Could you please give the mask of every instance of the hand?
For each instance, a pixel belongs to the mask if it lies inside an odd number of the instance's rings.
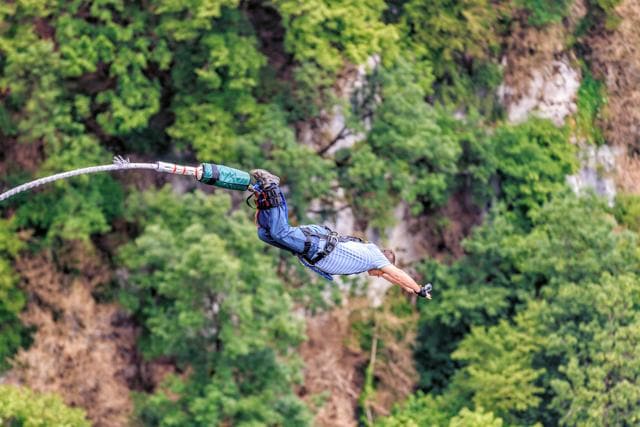
[[[432,297],[430,293],[431,293],[432,289],[432,284],[430,283],[424,284],[426,285],[421,286],[419,291],[415,292],[418,296],[420,296],[424,298],[431,299]]]

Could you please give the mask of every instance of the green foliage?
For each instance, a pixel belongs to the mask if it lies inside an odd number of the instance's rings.
[[[576,117],[576,128],[577,134],[585,138],[590,143],[600,145],[605,143],[604,135],[598,125],[598,121],[602,119],[602,110],[606,104],[605,87],[601,81],[595,79],[589,71],[585,69],[583,72],[583,77],[580,87],[578,91],[577,102],[578,111]]]
[[[239,0],[190,0],[188,3],[180,0],[158,0],[154,9],[154,13],[160,16],[160,22],[158,28],[160,34],[165,35],[178,42],[193,40],[203,33],[210,30],[214,27],[215,19],[220,17],[224,8],[228,7],[232,8],[238,5]]]
[[[14,222],[0,219],[0,372],[8,368],[7,358],[12,356],[23,343],[24,328],[17,317],[25,305],[25,297],[18,287],[18,277],[11,265],[11,259],[15,257],[24,244],[16,237]]]
[[[470,324],[486,324],[487,317],[470,313],[480,309],[490,318],[507,313],[504,309],[509,307],[504,297],[527,299],[533,296],[541,286],[569,281],[579,282],[598,279],[605,271],[613,275],[634,271],[640,259],[640,253],[636,246],[638,236],[630,232],[616,232],[616,223],[603,206],[594,199],[580,199],[567,193],[566,197],[555,199],[532,212],[533,227],[526,232],[513,226],[506,214],[496,215],[475,231],[473,235],[465,244],[468,255],[451,267],[449,279],[451,290],[442,290],[456,308],[442,319],[451,325],[468,315]],[[433,316],[445,315],[440,309],[450,310],[444,306],[428,310]],[[472,311],[464,315],[466,309]]]
[[[283,18],[283,24],[286,30],[285,48],[300,62],[317,64],[318,68],[331,74],[337,73],[346,60],[354,64],[364,64],[370,55],[384,53],[385,57],[393,57],[396,50],[394,43],[398,37],[395,28],[384,24],[380,19],[385,7],[384,0],[358,0],[345,3],[334,0],[315,0],[302,3],[294,0],[275,0],[273,4]]]
[[[298,379],[298,362],[291,349],[303,338],[302,324],[291,313],[291,300],[276,275],[273,261],[256,241],[255,226],[239,212],[229,215],[230,201],[226,195],[206,196],[200,193],[177,196],[167,187],[163,191],[133,195],[129,202],[129,215],[144,227],[143,233],[132,243],[125,246],[120,253],[121,262],[131,271],[122,291],[121,300],[139,319],[146,329],[140,344],[146,357],[172,356],[184,368],[190,367],[194,372],[185,379],[174,378],[166,387],[180,398],[176,401],[163,392],[141,398],[140,420],[162,420],[160,425],[214,425],[226,420],[234,424],[267,423],[302,425],[306,417],[304,407],[291,392],[291,384]]]
[[[560,23],[564,18],[568,16],[573,0],[516,0],[516,5],[527,10],[529,13],[528,20],[529,24],[538,27],[542,27],[547,25]]]
[[[219,24],[215,29],[199,38],[182,43],[177,51],[176,64],[172,71],[172,82],[179,95],[174,98],[172,108],[176,116],[175,123],[168,129],[169,135],[184,145],[191,144],[202,159],[215,159],[220,163],[237,161],[235,146],[238,141],[238,136],[247,132],[246,122],[259,112],[259,105],[251,93],[258,83],[259,71],[266,61],[257,48],[257,40],[253,34],[246,34],[241,24],[248,23],[238,11],[227,11]]]
[[[460,59],[463,54],[467,54],[476,59],[485,59],[498,43],[495,27],[498,16],[498,9],[494,8],[488,0],[440,0],[428,2],[413,0],[404,5],[405,15],[402,23],[409,29],[410,37],[415,44],[422,46],[422,51],[427,54],[434,67],[436,77],[441,77],[452,68],[456,60]]]
[[[619,224],[623,225],[636,233],[640,233],[640,196],[632,194],[617,194],[615,201],[615,205],[613,209],[613,214],[616,220]]]
[[[0,424],[10,426],[18,425],[28,427],[62,426],[77,427],[89,427],[91,423],[87,420],[83,410],[66,406],[58,396],[51,394],[37,394],[26,388],[7,385],[0,385]]]
[[[363,65],[374,55],[381,56],[386,63],[395,59],[398,53],[398,31],[394,26],[385,24],[381,19],[386,3],[382,0],[358,0],[347,2],[332,0],[317,0],[301,2],[293,0],[279,0],[271,2],[282,19],[281,23],[285,31],[284,48],[295,60],[298,64],[293,71],[292,81],[285,97],[286,107],[292,121],[308,119],[319,114],[324,110],[328,110],[337,102],[332,89],[341,70],[348,65]]]
[[[381,427],[408,427],[431,426],[448,426],[448,422],[456,413],[446,411],[446,404],[441,397],[435,398],[418,393],[411,396],[400,406],[395,407],[390,416],[379,420],[375,425]]]
[[[382,89],[382,102],[375,112],[372,127],[366,141],[357,146],[349,156],[341,177],[343,187],[352,190],[351,200],[359,215],[365,218],[373,218],[376,226],[384,226],[389,224],[392,210],[400,199],[409,202],[414,213],[420,213],[425,207],[430,208],[441,205],[447,198],[457,167],[456,163],[461,151],[460,146],[447,128],[439,126],[439,112],[423,101],[426,94],[415,81],[409,67],[405,64],[390,70],[383,71],[380,77]]]
[[[452,418],[449,424],[450,427],[473,427],[477,426],[496,427],[503,427],[503,420],[494,416],[494,414],[490,412],[486,412],[481,408],[479,408],[474,411],[464,408],[456,417]]]
[[[640,346],[640,319],[638,312],[640,301],[640,279],[635,275],[621,275],[616,277],[606,274],[598,282],[566,285],[549,294],[546,304],[532,308],[547,340],[546,355],[561,361],[556,375],[549,379],[554,395],[551,405],[560,415],[561,425],[585,425],[610,423],[614,425],[634,424],[640,421],[640,410],[635,403],[640,396],[640,379],[636,367],[640,361],[637,351]]]
[[[497,170],[501,192],[501,198],[509,208],[526,217],[530,210],[545,203],[555,194],[562,192],[566,188],[565,179],[566,175],[573,173],[577,166],[577,160],[575,154],[575,146],[569,143],[566,129],[557,128],[551,121],[539,119],[532,119],[520,125],[504,125],[496,130],[492,143],[495,148],[495,157],[497,161]]]
[[[243,156],[242,162],[248,170],[252,166],[248,164],[248,159],[270,170],[277,171],[284,184],[292,189],[288,197],[290,211],[295,212],[301,223],[306,217],[306,212],[309,201],[326,195],[331,192],[331,186],[336,176],[332,162],[321,158],[310,148],[297,143],[293,131],[286,124],[284,113],[275,106],[263,106],[251,125],[255,130],[244,137],[242,142],[248,147],[256,147],[267,146],[269,150],[265,150],[260,154]]]
[[[461,387],[472,387],[475,394],[474,403],[480,403],[502,415],[506,421],[516,424],[529,424],[536,420],[546,424],[579,425],[623,424],[637,420],[640,415],[635,404],[640,388],[638,375],[634,367],[638,362],[634,356],[639,345],[637,308],[640,285],[637,276],[624,274],[616,277],[605,274],[595,282],[567,283],[543,290],[543,299],[531,302],[516,318],[513,327],[504,322],[490,328],[486,333],[477,330],[461,343],[459,355],[477,357],[463,371],[476,378],[469,382],[457,377],[453,380]],[[523,380],[517,389],[502,388],[495,390],[496,385]],[[502,378],[491,374],[501,361],[503,370]],[[522,398],[521,405],[502,405],[503,401]],[[474,349],[479,337],[486,337],[478,352]],[[491,357],[483,351],[489,345]],[[520,411],[529,409],[526,417]],[[536,365],[546,368],[536,370]]]
[[[159,0],[154,2],[19,0],[0,4],[0,138],[10,148],[0,159],[9,168],[1,178],[3,185],[110,160],[112,153],[211,161],[245,169],[264,167],[280,174],[292,206],[292,222],[304,222],[309,201],[326,197],[340,184],[359,219],[381,229],[390,224],[395,206],[408,201],[414,214],[433,213],[453,196],[473,194],[480,207],[494,207],[464,245],[466,256],[448,265],[428,261],[418,268],[437,285],[438,304],[423,304],[416,348],[421,388],[432,393],[414,395],[378,425],[560,425],[638,424],[637,337],[639,204],[634,196],[619,196],[612,211],[595,198],[577,199],[568,193],[564,177],[575,170],[575,151],[568,142],[570,130],[598,145],[605,141],[597,126],[605,105],[604,86],[586,71],[578,95],[574,129],[558,128],[540,119],[517,125],[501,124],[495,89],[501,80],[501,44],[516,7],[527,11],[530,25],[541,27],[563,21],[573,1],[393,0],[239,2],[235,0]],[[32,228],[34,247],[51,247],[59,238],[104,242],[105,258],[118,260],[121,301],[142,327],[139,348],[146,358],[168,357],[178,368],[153,394],[137,393],[136,422],[147,425],[309,425],[311,416],[291,389],[300,379],[300,361],[294,350],[303,338],[303,325],[293,313],[293,291],[299,300],[320,299],[324,288],[315,283],[311,292],[297,266],[285,272],[298,288],[289,292],[277,275],[274,249],[264,250],[249,219],[233,209],[227,196],[171,193],[169,189],[130,195],[125,212],[125,190],[111,175],[77,178],[13,200],[0,226],[0,357],[5,361],[24,341],[24,330],[17,317],[25,304],[12,263],[21,247],[16,230]],[[351,130],[365,133],[367,139],[327,160],[296,140],[297,123],[329,112],[339,103],[357,105],[343,110]],[[410,336],[406,314],[395,310],[403,305],[390,304],[384,318],[405,319],[387,328],[383,320],[357,324],[361,345],[370,346],[372,324],[377,325],[378,364],[392,359],[389,342]],[[66,410],[58,400],[33,408],[41,398],[6,388],[0,390],[0,407],[10,400],[13,410],[9,423],[27,424],[52,412],[64,418]],[[382,65],[369,73],[368,92],[340,101],[333,91],[343,74],[378,54]],[[617,0],[588,0],[588,15],[578,32],[615,26]],[[42,148],[38,166],[11,158],[25,155],[13,140]],[[366,409],[375,396],[376,375],[372,364],[361,404]],[[115,253],[111,242],[126,240],[128,232],[136,238]],[[34,425],[65,424],[47,419]]]
[[[454,380],[459,383],[459,387],[467,389],[473,396],[473,401],[476,407],[483,407],[502,415],[507,415],[511,412],[522,412],[538,406],[541,400],[539,396],[544,389],[534,383],[545,370],[532,368],[533,355],[543,344],[543,338],[529,333],[535,324],[524,330],[515,330],[507,321],[502,321],[488,330],[483,327],[474,327],[451,356],[455,359],[465,362],[465,366],[458,372]]]
[[[45,175],[87,165],[104,163],[105,158],[110,160],[96,138],[87,134],[82,112],[76,109],[76,96],[64,90],[63,79],[72,67],[64,57],[74,47],[69,45],[68,49],[55,49],[52,41],[39,39],[34,35],[30,23],[22,14],[23,9],[19,8],[11,17],[6,32],[0,32],[0,50],[5,53],[6,59],[3,76],[0,76],[0,86],[11,88],[9,105],[13,120],[17,122],[18,138],[26,141],[43,140],[47,159],[40,172]],[[91,234],[108,231],[111,219],[118,215],[122,202],[121,192],[115,182],[108,176],[94,178],[90,184],[87,178],[79,178],[69,183],[60,183],[56,186],[64,190],[53,193],[47,192],[41,197],[34,197],[20,207],[17,216],[17,224],[23,227],[35,227],[51,238],[56,237],[87,240]],[[65,15],[61,15],[61,28],[73,28],[72,24],[65,21]],[[80,53],[88,60],[91,56]],[[60,35],[60,40],[67,41],[64,36]],[[75,40],[72,33],[68,40]]]
[[[425,2],[418,0],[411,0],[403,5],[399,26],[401,34],[406,35],[403,44],[407,50],[406,57],[411,58],[416,70],[420,70],[428,64],[436,78],[435,93],[439,101],[461,110],[479,110],[491,117],[497,116],[499,108],[495,96],[495,90],[501,81],[501,74],[496,55],[499,49],[500,35],[503,30],[501,21],[505,19],[507,11],[500,2],[491,2],[487,0],[441,0]]]
[[[638,265],[637,235],[627,232],[615,232],[616,225],[604,207],[591,199],[580,199],[567,195],[554,200],[534,212],[532,229],[526,231],[519,227],[508,212],[496,211],[473,234],[464,244],[468,255],[448,268],[431,264],[423,265],[423,274],[437,284],[441,299],[439,304],[426,307],[422,315],[424,321],[417,343],[417,357],[424,387],[442,389],[446,387],[449,378],[459,366],[450,357],[458,342],[473,325],[491,325],[501,318],[508,318],[519,304],[534,297],[541,287],[569,281],[595,280],[605,272],[615,275],[635,271]]]

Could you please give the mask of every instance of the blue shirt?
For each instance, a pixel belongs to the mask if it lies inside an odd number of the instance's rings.
[[[373,269],[381,269],[391,263],[380,250],[377,245],[370,243],[364,243],[352,241],[346,242],[339,242],[331,253],[315,265],[320,270],[330,275],[348,275],[361,273]]]

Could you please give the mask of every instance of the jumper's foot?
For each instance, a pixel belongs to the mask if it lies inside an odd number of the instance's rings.
[[[263,190],[268,190],[279,185],[280,179],[278,176],[274,175],[267,171],[263,169],[255,169],[250,172],[251,174],[257,182],[261,186]]]

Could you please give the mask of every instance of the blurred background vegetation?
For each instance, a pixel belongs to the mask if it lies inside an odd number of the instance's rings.
[[[280,175],[291,203],[291,222],[335,221],[347,206],[353,213],[353,231],[385,243],[404,221],[425,245],[408,267],[418,278],[435,283],[434,301],[423,302],[390,288],[379,307],[367,301],[364,280],[347,278],[339,287],[313,277],[286,254],[260,243],[242,194],[206,188],[189,181],[135,172],[77,178],[5,201],[0,208],[0,384],[0,423],[11,425],[257,426],[356,425],[370,426],[635,425],[640,422],[640,201],[637,174],[640,60],[640,3],[636,0],[137,0],[13,0],[0,3],[0,188],[6,189],[37,177],[81,167],[109,163],[115,153],[138,161],[213,162],[246,169],[262,166]],[[515,121],[510,112],[540,64],[561,62],[580,76],[570,112],[559,121],[536,113]],[[623,154],[615,198],[572,192],[566,177],[580,172],[582,154],[606,147]],[[407,217],[397,217],[397,206],[407,207]]]

